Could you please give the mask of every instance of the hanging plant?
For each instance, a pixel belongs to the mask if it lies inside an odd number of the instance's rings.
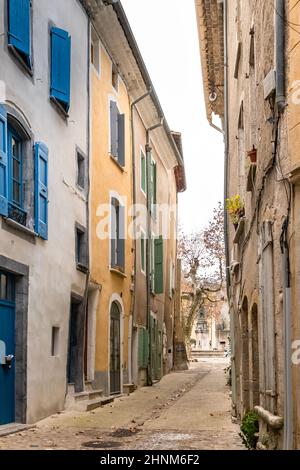
[[[235,195],[230,198],[226,199],[226,208],[233,223],[236,228],[241,218],[244,217],[245,213],[244,203],[241,199],[240,195]]]

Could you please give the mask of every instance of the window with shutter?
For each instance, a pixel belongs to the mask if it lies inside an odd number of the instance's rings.
[[[146,244],[145,235],[144,231],[141,231],[141,244],[140,248],[141,252],[141,269],[144,274],[145,274],[146,270]]]
[[[160,235],[160,237],[155,239],[154,242],[154,259],[155,265],[154,286],[154,290],[155,294],[161,294],[164,292],[163,285],[163,239]]]
[[[19,55],[24,61],[27,66],[31,68],[31,0],[8,0],[8,44],[16,50]]]
[[[156,162],[152,159],[151,166],[151,213],[154,218],[156,217],[156,213],[157,193],[157,166]]]
[[[51,29],[51,83],[50,98],[62,107],[63,111],[68,112],[70,107],[71,58],[71,38],[67,32],[61,29],[55,27]]]
[[[144,194],[146,194],[146,179],[147,175],[146,170],[146,158],[144,153],[141,149],[141,161],[140,165],[141,177],[141,189]]]
[[[111,155],[118,163],[121,167],[125,167],[125,115],[120,113],[118,109],[117,105],[115,101],[110,101],[110,151]]]
[[[8,161],[7,150],[7,115],[6,111],[4,107],[0,105],[0,214],[4,216],[8,216],[8,176],[7,165]]]
[[[38,235],[42,238],[46,240],[48,239],[48,149],[46,145],[42,143],[36,143],[35,146],[35,230]]]

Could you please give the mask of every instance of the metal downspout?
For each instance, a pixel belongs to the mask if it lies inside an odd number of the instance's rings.
[[[146,255],[146,267],[147,289],[147,327],[149,334],[149,356],[148,360],[147,381],[148,385],[153,385],[152,374],[152,353],[151,348],[152,342],[151,319],[151,306],[150,302],[151,296],[151,286],[152,282],[151,269],[151,242],[152,238],[151,225],[151,152],[150,133],[154,130],[158,128],[163,126],[163,117],[159,123],[147,129],[146,134],[146,157],[147,179],[147,232]]]
[[[276,0],[276,18],[275,22],[276,34],[276,101],[278,112],[281,113],[284,109],[286,105],[285,80],[285,14],[285,0]]]

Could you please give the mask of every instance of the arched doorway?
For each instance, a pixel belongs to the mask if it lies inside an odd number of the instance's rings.
[[[111,306],[110,315],[110,394],[116,394],[121,392],[121,316],[119,307],[117,302],[113,302]]]
[[[248,318],[248,303],[247,298],[244,298],[241,314],[242,346],[242,401],[243,415],[249,410],[250,403],[249,388],[249,341]]]
[[[255,303],[252,308],[251,315],[252,340],[252,401],[253,407],[259,404],[260,400],[259,393],[259,351],[258,328],[258,313],[257,306]]]

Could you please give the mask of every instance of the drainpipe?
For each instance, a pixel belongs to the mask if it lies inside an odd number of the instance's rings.
[[[151,286],[152,282],[151,263],[151,242],[152,238],[151,227],[151,154],[150,133],[156,129],[163,126],[164,119],[161,117],[161,121],[157,124],[147,129],[146,134],[146,156],[147,178],[147,232],[146,255],[146,261],[147,295],[147,327],[149,335],[149,355],[148,362],[147,381],[150,386],[153,384],[152,375],[152,359],[151,348],[152,342],[151,319]]]
[[[132,154],[132,177],[133,205],[136,206],[136,163],[135,140],[135,133],[133,117],[133,113],[138,103],[139,103],[146,98],[151,94],[151,88],[147,92],[131,103],[131,132]],[[133,319],[135,309],[136,289],[136,283],[137,261],[137,249],[136,225],[135,222],[133,226],[134,228],[134,269],[132,283],[133,283],[132,298],[130,315]],[[132,383],[132,365],[129,365],[130,368],[129,373],[129,383]],[[134,323],[132,320],[131,343],[129,346],[132,352],[132,347],[133,331]],[[132,360],[133,355],[130,359]]]
[[[285,20],[285,0],[276,0],[276,19],[275,23],[276,33],[276,101],[278,112],[282,113],[286,105],[285,86]]]
[[[284,384],[285,388],[284,399],[284,439],[283,450],[293,450],[293,402],[292,379],[292,330],[291,326],[292,322],[291,293],[290,271],[289,250],[287,238],[288,222],[288,217],[283,225],[280,243],[281,244],[282,262],[283,296],[284,337],[284,361],[285,365],[284,372]]]

